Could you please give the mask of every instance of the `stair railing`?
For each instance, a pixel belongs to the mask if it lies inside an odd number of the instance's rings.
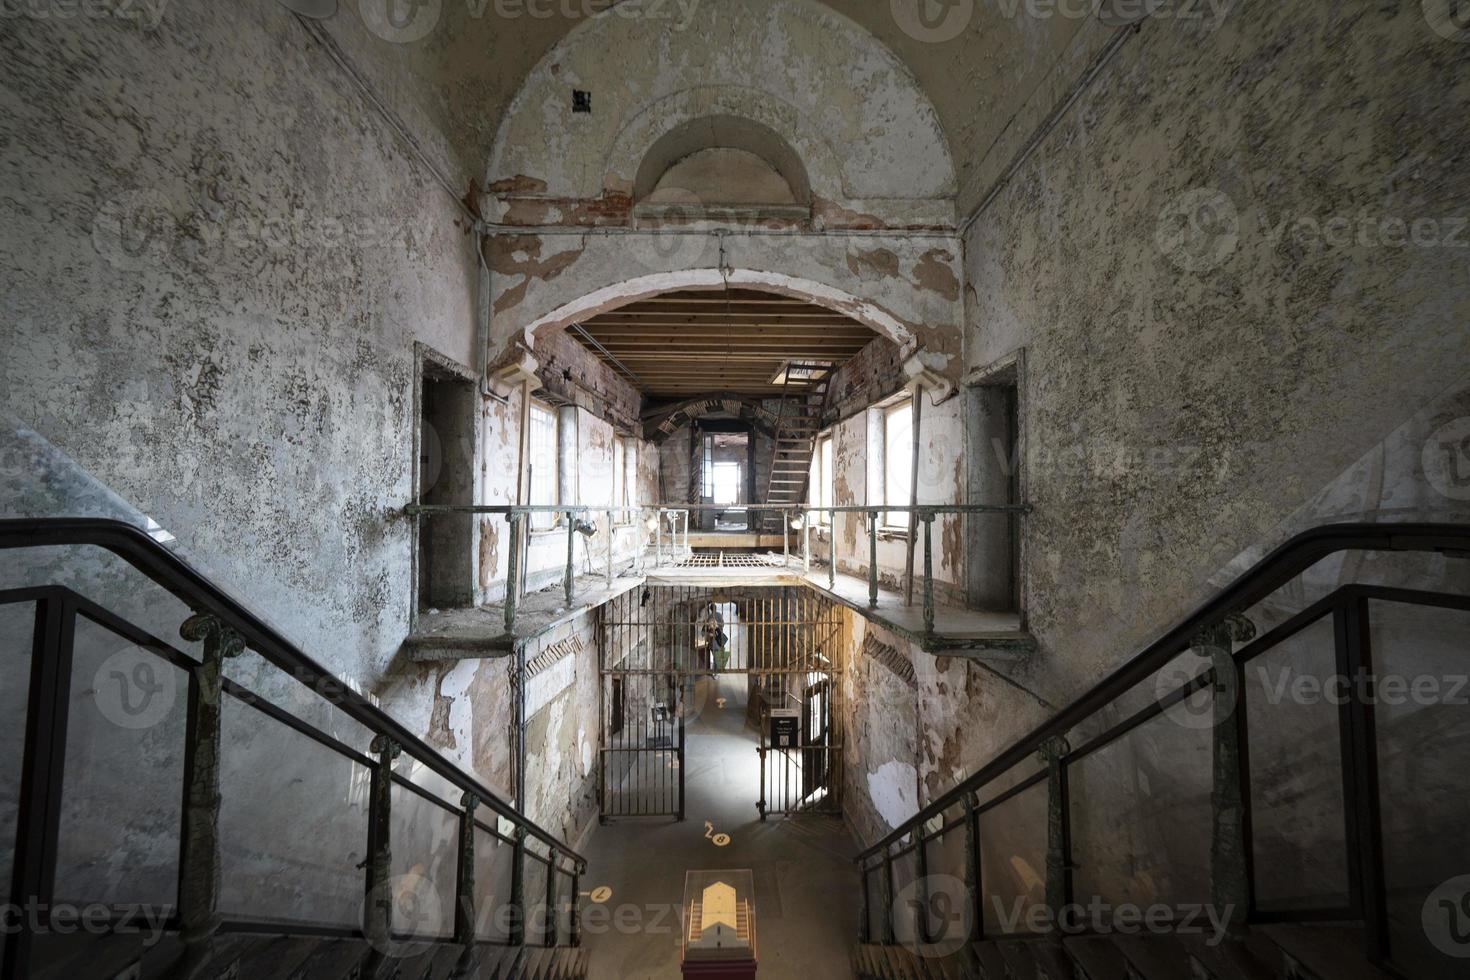
[[[1264,600],[1324,558],[1343,552],[1431,553],[1470,559],[1470,524],[1333,524],[1305,532],[1288,541],[1106,676],[1102,681],[858,855],[862,908],[859,937],[864,944],[903,945],[939,957],[991,936],[985,925],[986,870],[982,866],[983,823],[986,815],[1032,791],[1045,795],[1045,907],[1055,923],[1074,905],[1074,876],[1079,869],[1068,780],[1079,763],[1195,696],[1209,697],[1211,747],[1210,901],[1235,930],[1247,923],[1362,920],[1368,960],[1392,971],[1379,790],[1372,627],[1375,603],[1470,612],[1470,596],[1356,584],[1342,586],[1259,637],[1241,613]],[[1267,908],[1258,900],[1252,831],[1252,793],[1245,666],[1314,626],[1331,627],[1335,676],[1340,686],[1339,729],[1348,902],[1344,907]],[[1118,723],[1072,747],[1067,736],[1127,696],[1189,649],[1202,651],[1210,665],[1180,685],[1164,691]],[[959,855],[964,895],[929,895],[930,855],[937,849]],[[895,893],[900,861],[914,869],[902,902]],[[950,912],[963,900],[964,915],[935,918],[935,908]],[[1001,937],[1018,938],[1017,932],[1002,930]]]
[[[181,637],[203,649],[197,659],[65,586],[52,584],[0,592],[0,606],[35,605],[25,736],[9,912],[23,906],[30,913],[5,924],[3,976],[30,976],[37,937],[71,930],[51,928],[61,832],[69,709],[74,697],[71,678],[79,622],[100,625],[152,657],[151,668],[177,672],[187,693],[183,777],[176,902],[164,924],[180,935],[185,972],[206,962],[216,934],[253,932],[366,939],[378,961],[396,956],[404,934],[393,913],[393,791],[420,799],[459,825],[451,935],[407,937],[415,943],[524,945],[532,907],[542,898],[524,894],[527,867],[544,866],[548,907],[540,929],[545,946],[580,944],[575,904],[586,859],[428,745],[181,558],[135,526],[114,519],[0,519],[0,550],[95,547],[112,553],[194,611],[179,629]],[[370,773],[361,928],[354,929],[272,919],[226,920],[220,911],[222,837],[220,823],[223,707],[234,701]],[[224,676],[224,662],[249,650],[372,734],[366,753]],[[499,909],[507,936],[485,939],[486,910],[476,908],[476,838],[514,848],[513,885],[507,903]],[[394,760],[407,756],[460,794],[453,800],[402,773]]]

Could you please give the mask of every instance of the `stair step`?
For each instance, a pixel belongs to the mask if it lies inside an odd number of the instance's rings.
[[[1331,923],[1327,924],[1297,924],[1263,925],[1253,927],[1251,935],[1262,937],[1270,941],[1272,947],[1265,947],[1258,941],[1249,942],[1254,952],[1270,968],[1285,976],[1288,968],[1296,970],[1296,975],[1322,980],[1387,980],[1391,975],[1370,964],[1364,956],[1365,945],[1362,926],[1357,923]]]
[[[1066,949],[1088,980],[1130,980],[1126,958],[1109,937],[1101,936],[1079,936],[1065,938],[1064,943]]]

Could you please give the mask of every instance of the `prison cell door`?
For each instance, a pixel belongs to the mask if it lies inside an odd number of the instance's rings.
[[[601,662],[600,819],[622,817],[684,817],[685,705],[687,673],[671,652],[674,646],[661,589],[647,589],[622,595],[601,608]]]

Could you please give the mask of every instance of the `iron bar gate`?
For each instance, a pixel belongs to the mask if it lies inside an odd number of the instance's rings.
[[[849,634],[848,612],[839,605],[806,587],[686,586],[651,585],[616,598],[600,608],[601,728],[599,777],[602,818],[647,816],[684,817],[687,732],[701,708],[693,694],[698,678],[743,674],[747,679],[746,725],[760,769],[760,795],[750,802],[761,814],[840,810],[842,747],[841,677]],[[779,745],[771,743],[772,710],[794,720],[795,735]]]

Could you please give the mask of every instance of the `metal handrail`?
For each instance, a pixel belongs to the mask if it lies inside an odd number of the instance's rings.
[[[488,787],[452,763],[377,706],[350,687],[178,555],[169,550],[138,527],[119,520],[86,518],[0,519],[0,551],[42,547],[95,546],[115,554],[196,611],[213,616],[239,633],[249,648],[299,682],[321,693],[348,717],[395,744],[443,778],[575,864],[584,871],[588,863],[583,856],[519,812]]]
[[[1433,523],[1372,524],[1331,524],[1303,532],[1284,543],[1109,674],[1081,696],[854,858],[865,869],[869,861],[951,808],[966,801],[998,777],[1037,755],[1047,744],[1071,730],[1195,645],[1202,633],[1265,598],[1327,556],[1344,551],[1435,552],[1470,557],[1470,525]]]
[[[506,632],[513,635],[518,613],[521,551],[526,520],[537,514],[567,515],[567,549],[563,580],[566,603],[570,606],[575,598],[575,536],[579,528],[578,515],[606,514],[615,533],[612,515],[653,513],[655,522],[654,567],[662,567],[664,560],[664,527],[668,518],[676,554],[679,550],[678,518],[683,520],[683,552],[689,552],[690,514],[697,512],[726,512],[733,507],[719,504],[699,504],[611,506],[592,504],[542,505],[442,505],[409,504],[403,513],[412,519],[437,515],[500,515],[511,524],[510,551],[505,607]],[[737,505],[747,516],[752,533],[759,534],[753,515],[769,512],[781,514],[784,565],[791,564],[791,532],[800,534],[802,568],[811,568],[811,514],[866,514],[869,526],[868,601],[870,609],[879,606],[879,583],[877,553],[881,516],[886,513],[914,513],[922,525],[924,556],[922,601],[925,633],[934,634],[936,619],[933,567],[932,524],[941,515],[1000,515],[1025,516],[1032,512],[1030,505],[933,504],[816,506],[809,504],[753,504]],[[615,534],[608,534],[605,577],[610,589],[614,581]],[[836,588],[836,535],[829,536],[828,588]],[[802,518],[800,525],[793,522],[795,517]]]

